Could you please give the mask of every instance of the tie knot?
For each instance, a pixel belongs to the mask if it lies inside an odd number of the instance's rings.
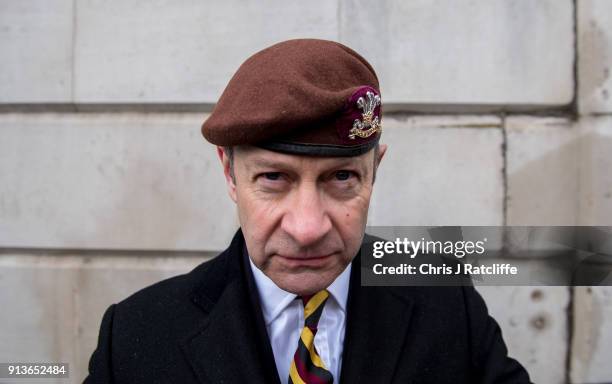
[[[329,296],[329,292],[326,290],[322,290],[313,295],[303,296],[301,298],[304,305],[304,312],[305,326],[306,326],[312,329],[316,329],[319,320],[325,304]]]

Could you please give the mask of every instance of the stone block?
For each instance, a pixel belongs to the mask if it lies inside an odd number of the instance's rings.
[[[578,102],[580,113],[589,114],[608,113],[612,112],[612,3],[606,0],[577,0],[578,44]]]
[[[379,168],[372,198],[368,225],[432,226],[437,225],[503,225],[503,158],[502,149],[503,137],[500,118],[490,116],[450,116],[437,117],[385,118],[381,142],[388,143],[388,150]]]
[[[71,102],[73,14],[73,0],[47,0],[13,1],[8,0],[0,2],[0,48],[2,55],[0,62],[0,103],[30,103]]]
[[[566,361],[568,350],[568,322],[567,313],[570,297],[569,287],[524,287],[478,286],[478,290],[483,296],[489,308],[489,312],[498,322],[511,357],[516,358],[528,371],[533,383],[560,384],[566,383]]]
[[[448,0],[409,2],[390,0],[373,4],[360,0],[317,1],[306,4],[270,0],[251,5],[235,0],[214,3],[191,0],[179,4],[167,0],[119,2],[94,0],[37,2],[4,1],[0,15],[0,40],[7,57],[0,66],[0,83],[5,91],[0,98],[1,103],[40,103],[59,102],[129,104],[165,103],[214,104],[229,78],[249,55],[275,42],[298,37],[314,37],[341,41],[354,48],[372,62],[380,75],[384,98],[388,106],[398,104],[422,107],[434,105],[493,108],[532,108],[569,104],[573,98],[573,3],[569,0],[518,1],[514,2],[477,0],[464,5]],[[602,99],[606,94],[601,78],[609,79],[601,57],[605,51],[587,48],[604,46],[608,34],[603,1],[581,3],[581,10],[593,8],[597,15],[596,23],[604,37],[590,44],[588,28],[582,28],[581,45],[594,59],[585,54],[584,74],[581,89],[586,101],[591,93]]]
[[[4,247],[26,247],[88,249],[224,250],[238,225],[233,201],[227,196],[224,177],[214,147],[205,141],[198,130],[205,116],[198,114],[38,114],[34,115],[7,114],[0,116],[0,173],[3,179],[0,185],[0,245]]]
[[[612,226],[612,171],[612,156],[612,117],[605,116],[582,118],[579,123],[581,136],[580,145],[580,225],[589,225]]]
[[[67,362],[70,368],[70,383],[81,383],[87,373],[88,361],[97,343],[99,328],[103,313],[112,304],[118,302],[144,287],[169,277],[188,272],[198,264],[209,258],[211,254],[183,256],[179,254],[156,255],[132,253],[115,253],[107,254],[91,252],[83,254],[56,253],[49,254],[6,253],[0,256],[0,305],[3,311],[0,333],[0,362]],[[67,384],[66,379],[48,382]]]
[[[571,121],[563,118],[556,118],[519,116],[505,119],[507,140],[507,225],[577,225],[578,213],[579,138],[578,129]]]
[[[170,254],[160,257],[115,257],[102,261],[100,256],[84,259],[84,265],[80,268],[75,293],[79,321],[75,343],[75,374],[81,379],[86,376],[89,358],[97,345],[100,323],[104,312],[111,304],[116,303],[126,298],[133,293],[152,284],[170,277],[185,273],[189,271],[209,257],[205,254],[201,257],[185,257]]]
[[[77,328],[77,319],[75,315],[75,304],[73,298],[73,289],[77,273],[72,269],[46,269],[28,265],[19,265],[7,266],[5,256],[2,256],[0,270],[0,305],[2,309],[0,333],[0,362],[58,362],[69,363],[69,369],[72,369],[75,356],[73,348],[74,332]],[[58,380],[57,383],[66,382]]]
[[[238,0],[217,2],[193,0],[178,2],[168,0],[116,2],[86,0],[77,2],[77,31],[75,45],[75,102],[83,103],[215,103],[231,76],[248,56],[269,45],[287,39],[300,37],[337,38],[337,2],[324,0],[290,3],[276,0],[248,3]]]
[[[612,382],[612,366],[609,361],[612,353],[612,287],[574,287],[573,331],[570,375],[572,383],[605,383]]]
[[[388,0],[374,3],[367,0],[342,0],[340,7],[340,40],[364,55],[379,72],[385,102],[415,104],[541,106],[566,105],[573,100],[574,33],[573,4],[571,0],[508,1],[500,0],[483,0],[460,2],[451,0],[419,1]]]

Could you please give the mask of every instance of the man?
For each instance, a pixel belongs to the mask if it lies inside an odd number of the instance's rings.
[[[379,142],[382,130],[379,82],[372,67],[357,53],[341,44],[320,40],[302,39],[279,43],[252,56],[236,72],[201,131],[217,148],[231,199],[236,203],[241,227],[227,250],[189,273],[154,285],[109,308],[103,317],[98,346],[91,358],[88,383],[497,383],[527,383],[530,379],[520,364],[509,358],[497,324],[488,314],[484,303],[472,287],[360,287],[359,257],[376,170],[387,148]]]

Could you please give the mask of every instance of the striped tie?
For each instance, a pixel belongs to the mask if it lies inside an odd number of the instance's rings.
[[[298,346],[291,363],[289,375],[289,384],[329,384],[333,383],[333,375],[326,369],[322,360],[318,354],[314,345],[314,340],[319,320],[325,304],[329,296],[327,289],[310,296],[301,297],[304,304],[304,312],[305,324],[298,342]]]

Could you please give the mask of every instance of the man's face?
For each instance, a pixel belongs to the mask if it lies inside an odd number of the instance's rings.
[[[312,157],[282,154],[254,147],[235,147],[233,163],[234,180],[231,175],[229,158],[222,148],[218,148],[218,154],[223,164],[230,196],[238,206],[239,219],[251,259],[256,266],[282,289],[300,295],[312,294],[329,286],[351,261],[358,251],[363,237],[372,190],[374,172],[386,149],[382,144],[376,160],[374,149],[358,157]]]

